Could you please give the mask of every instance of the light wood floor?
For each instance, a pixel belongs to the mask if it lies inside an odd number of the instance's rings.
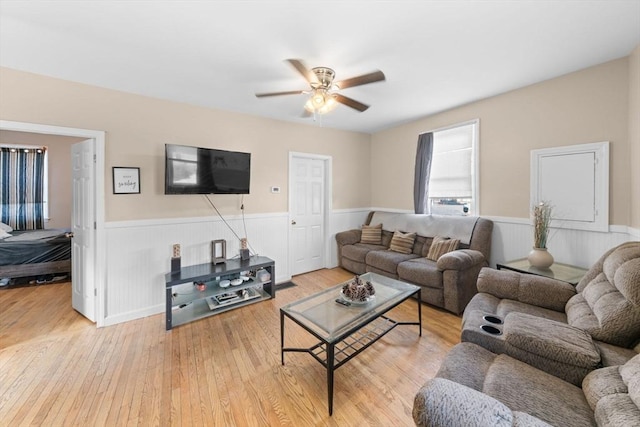
[[[276,298],[178,327],[169,333],[164,330],[164,313],[100,329],[71,309],[71,285],[67,283],[0,291],[0,425],[91,426],[269,426],[273,425],[298,426],[413,426],[411,414],[414,395],[423,382],[435,374],[444,355],[460,338],[460,317],[423,305],[423,335],[419,338],[416,326],[397,327],[379,341],[335,372],[334,412],[331,418],[327,412],[326,370],[306,353],[286,353],[284,367],[280,362],[279,307],[304,296],[351,278],[351,274],[341,269],[319,271],[294,277],[298,286],[278,292]],[[313,343],[308,334],[291,322],[286,322],[286,346],[305,346]],[[398,320],[414,320],[417,315],[416,301],[408,301],[393,310],[390,316]]]

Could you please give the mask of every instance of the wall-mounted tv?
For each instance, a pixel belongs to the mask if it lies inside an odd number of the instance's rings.
[[[165,144],[165,194],[249,194],[251,154],[247,153],[169,144]]]

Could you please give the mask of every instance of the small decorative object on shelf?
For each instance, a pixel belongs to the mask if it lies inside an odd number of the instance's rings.
[[[531,266],[539,268],[549,268],[554,262],[553,256],[547,250],[547,244],[553,207],[547,202],[541,202],[533,207],[534,247],[527,257]]]
[[[212,241],[212,263],[217,264],[226,263],[226,240],[222,239]]]
[[[369,280],[365,282],[358,276],[355,276],[353,280],[345,284],[342,288],[341,292],[342,296],[350,301],[355,302],[367,302],[373,297],[375,293],[375,289]]]
[[[265,282],[271,279],[271,276],[268,271],[267,271],[263,269],[262,270],[258,270],[256,273],[256,279],[260,282]]]
[[[180,246],[180,244],[174,244],[172,250],[173,248],[173,254],[171,260],[171,272],[175,272],[180,270],[181,268]]]
[[[248,260],[250,256],[250,251],[249,253],[247,238],[241,238],[240,241],[241,248],[240,249],[240,257],[242,261],[244,261]]]

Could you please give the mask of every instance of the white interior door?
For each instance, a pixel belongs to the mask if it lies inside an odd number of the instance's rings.
[[[72,307],[91,321],[95,321],[95,278],[96,258],[95,249],[96,233],[95,224],[96,218],[95,195],[95,139],[89,139],[72,146],[72,182],[73,188],[72,192],[73,202],[72,225],[73,236],[72,243]]]
[[[325,161],[320,159],[294,156],[291,160],[290,169],[290,216],[291,224],[290,241],[291,259],[292,263],[291,274],[295,275],[319,269],[324,267],[325,241],[324,237],[325,231],[324,217],[325,209]]]

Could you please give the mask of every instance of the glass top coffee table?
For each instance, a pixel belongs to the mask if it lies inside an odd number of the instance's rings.
[[[281,345],[281,361],[284,366],[284,352],[307,352],[327,369],[328,409],[331,416],[333,408],[333,381],[334,371],[371,345],[398,325],[418,325],[420,337],[422,332],[420,295],[421,291],[420,287],[373,273],[365,273],[359,277],[364,281],[370,281],[375,289],[374,298],[366,302],[347,302],[346,306],[340,292],[343,285],[351,280],[294,302],[285,306],[280,309]],[[284,331],[285,317],[292,320],[318,339],[318,343],[309,348],[296,348],[284,347],[285,335]],[[388,311],[415,295],[417,296],[418,312],[418,322],[399,322],[384,316]]]

